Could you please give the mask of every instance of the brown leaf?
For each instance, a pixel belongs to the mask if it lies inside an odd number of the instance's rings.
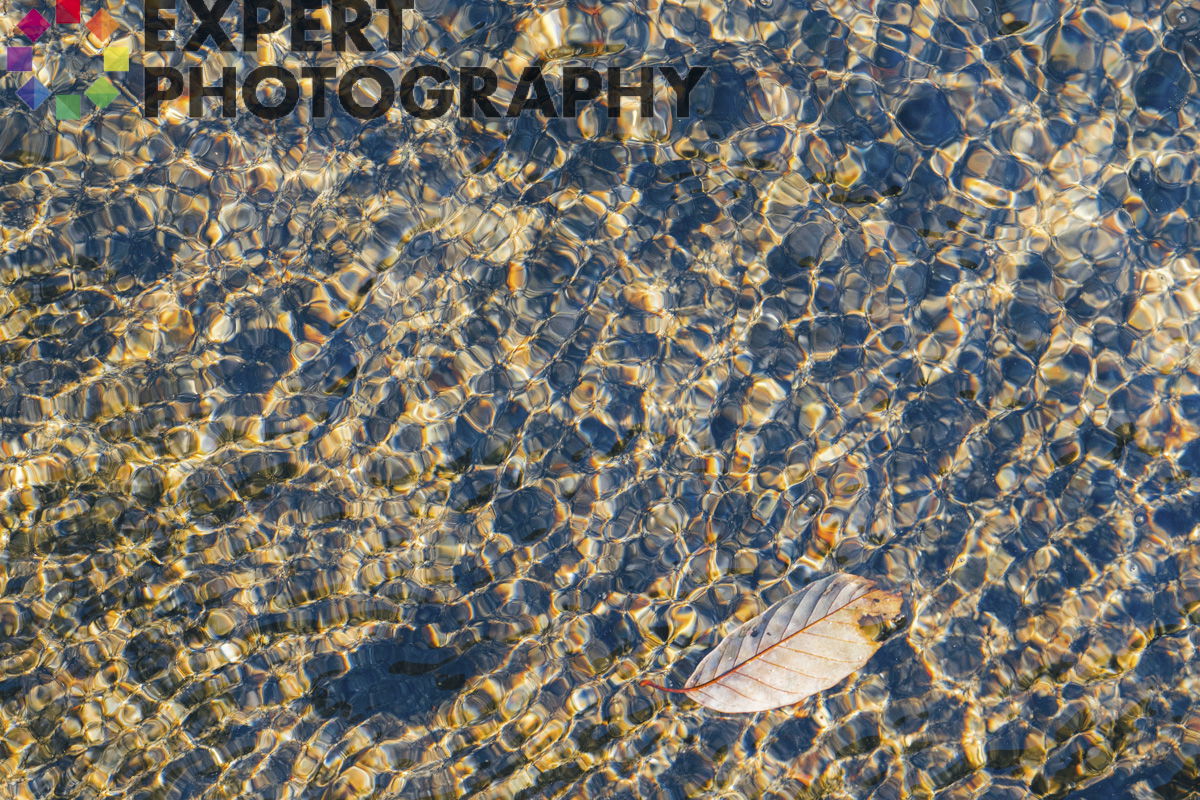
[[[671,689],[645,680],[641,683],[666,691],[685,694],[711,709],[724,712],[756,712],[793,704],[837,683],[865,664],[880,646],[877,636],[882,626],[898,618],[903,600],[899,595],[876,588],[874,582],[856,575],[836,574],[814,582],[765,610],[762,614],[738,627],[700,661],[682,689]]]

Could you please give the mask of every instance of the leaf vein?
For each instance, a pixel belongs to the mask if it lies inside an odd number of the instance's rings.
[[[782,649],[792,652],[835,663],[853,664],[857,666],[860,662],[856,659],[841,659],[826,655],[798,649],[784,645]]]
[[[816,680],[824,680],[820,676],[812,675],[784,664],[780,664],[765,658],[766,657],[761,657],[762,662],[770,665],[802,676],[808,678]]]
[[[758,678],[748,672],[743,671],[734,673],[736,675],[748,678],[772,690],[772,691],[784,694],[793,694],[794,692],[776,686]]]

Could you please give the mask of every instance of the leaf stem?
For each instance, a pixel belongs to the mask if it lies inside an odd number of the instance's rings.
[[[640,681],[640,685],[657,689],[664,692],[680,694],[688,694],[688,689],[678,689],[670,688],[647,679]]]

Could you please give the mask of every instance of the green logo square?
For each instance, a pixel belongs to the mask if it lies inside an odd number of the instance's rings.
[[[88,89],[84,93],[97,108],[102,109],[110,103],[118,96],[119,92],[106,75],[102,75],[96,79]]]
[[[77,94],[55,95],[55,104],[56,108],[55,113],[56,117],[61,120],[76,120],[80,118],[81,114],[81,96]]]

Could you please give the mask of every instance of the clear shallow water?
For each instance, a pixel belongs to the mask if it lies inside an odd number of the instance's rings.
[[[692,120],[624,118],[501,122],[323,119],[150,122],[117,103],[100,118],[64,124],[23,110],[7,82],[0,134],[0,457],[0,795],[17,798],[692,797],[1184,798],[1196,790],[1200,720],[1193,708],[1200,567],[1195,542],[1200,410],[1196,363],[1195,12],[1157,4],[538,5],[428,4],[405,45],[455,63],[486,63],[510,78],[537,55],[618,50],[605,64],[708,64],[715,81],[695,94]],[[849,681],[795,708],[746,717],[721,716],[637,685],[646,675],[678,685],[722,633],[817,574],[850,570],[906,592],[909,622]]]

